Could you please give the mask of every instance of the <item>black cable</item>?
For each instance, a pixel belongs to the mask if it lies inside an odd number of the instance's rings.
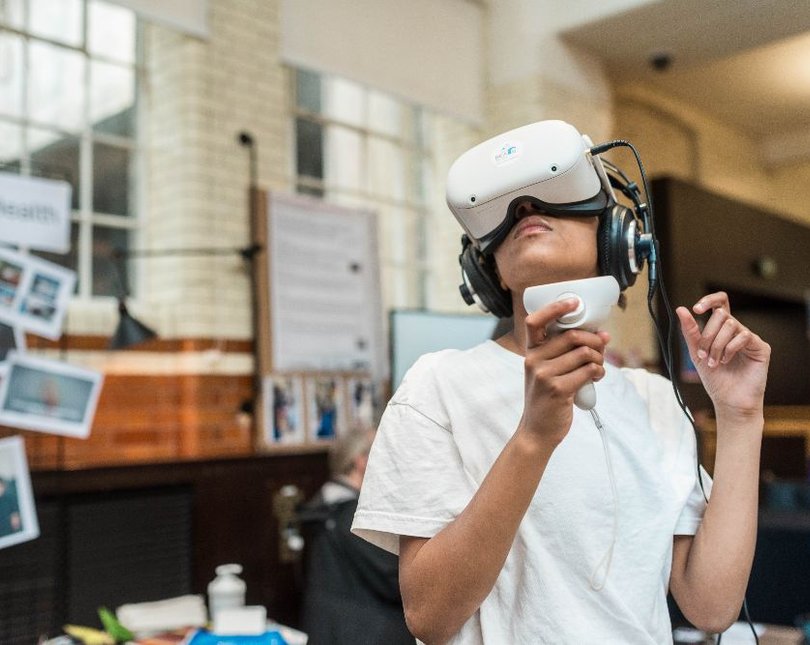
[[[640,198],[634,199],[632,195],[638,196],[638,188],[618,167],[608,162],[606,166],[617,173],[626,182],[637,212],[642,218],[647,232],[652,236],[651,252],[648,258],[648,284],[647,305],[655,330],[665,368],[673,389],[677,403],[692,426],[696,439],[696,464],[698,480],[705,503],[709,503],[702,479],[699,431],[695,420],[684,401],[673,372],[674,358],[674,339],[675,317],[665,286],[658,255],[658,241],[655,233],[652,195],[649,189],[646,173],[638,151],[633,144],[625,140],[614,140],[590,148],[591,155],[598,155],[617,147],[628,147],[632,152],[639,170],[646,203],[641,203]],[[653,300],[657,291],[666,315],[666,328],[664,329],[653,306]],[[743,605],[744,615],[754,637],[756,645],[760,642],[748,610],[747,600],[744,596]],[[716,643],[720,645],[722,634],[719,634]]]

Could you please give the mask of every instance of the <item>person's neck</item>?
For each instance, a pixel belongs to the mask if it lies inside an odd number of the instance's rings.
[[[494,341],[507,350],[522,356],[525,356],[526,339],[525,320],[527,314],[521,306],[521,311],[513,310],[513,326],[512,330]]]

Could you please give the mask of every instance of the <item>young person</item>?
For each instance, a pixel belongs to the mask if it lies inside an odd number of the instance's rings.
[[[400,556],[400,581],[408,626],[424,643],[503,644],[672,643],[666,596],[669,589],[690,622],[707,631],[720,632],[737,618],[744,596],[755,545],[759,455],[769,346],[732,316],[726,294],[714,293],[676,311],[691,358],[714,405],[717,423],[717,449],[713,483],[703,475],[707,504],[697,476],[695,436],[666,379],[643,370],[614,368],[603,361],[608,333],[575,330],[549,335],[549,324],[577,308],[576,300],[557,301],[528,315],[521,296],[528,286],[597,276],[605,265],[596,241],[613,200],[586,143],[571,156],[566,148],[583,137],[563,122],[543,122],[488,140],[495,162],[479,181],[496,183],[519,153],[528,160],[536,149],[554,159],[572,158],[572,169],[552,165],[548,180],[531,194],[509,193],[509,208],[483,234],[454,211],[479,251],[475,257],[511,303],[512,332],[466,351],[447,350],[420,357],[387,405],[372,450],[353,526],[354,532]],[[572,405],[576,391],[590,380],[596,381],[596,416]],[[710,314],[702,330],[692,314]]]

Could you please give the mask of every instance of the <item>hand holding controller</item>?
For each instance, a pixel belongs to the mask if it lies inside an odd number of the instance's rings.
[[[531,313],[555,301],[575,298],[580,302],[575,310],[557,319],[548,329],[548,333],[560,333],[569,329],[584,329],[595,333],[609,316],[613,305],[617,303],[620,292],[619,284],[613,276],[601,276],[597,277],[567,281],[529,287],[524,292],[523,299],[526,312]],[[589,410],[596,405],[596,395],[593,383],[589,382],[576,393],[574,402],[580,409]]]

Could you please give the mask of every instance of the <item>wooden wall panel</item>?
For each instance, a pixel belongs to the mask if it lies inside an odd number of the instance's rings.
[[[90,437],[86,440],[61,437],[10,428],[0,428],[1,435],[20,434],[25,437],[28,460],[32,470],[69,469],[183,459],[235,456],[253,454],[252,423],[240,411],[245,400],[252,400],[252,376],[184,375],[106,375]]]

